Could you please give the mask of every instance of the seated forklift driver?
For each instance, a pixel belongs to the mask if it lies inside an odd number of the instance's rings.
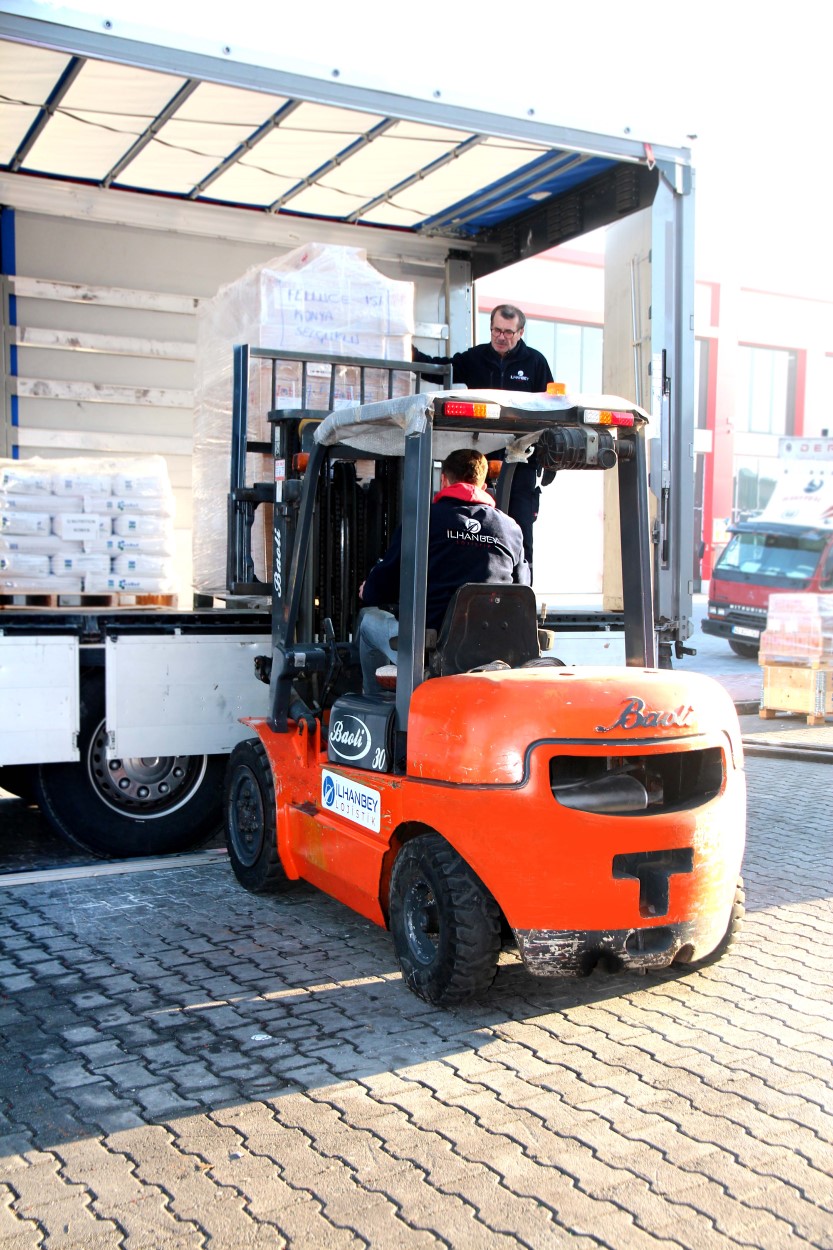
[[[486,458],[477,451],[463,448],[454,451],[442,462],[440,490],[434,497],[430,511],[427,580],[426,628],[440,631],[449,602],[459,586],[472,582],[531,584],[530,570],[523,553],[523,536],[519,524],[495,507],[495,501],[484,488],[488,467]],[[370,570],[358,593],[366,607],[361,617],[358,636],[365,694],[379,693],[381,688],[376,678],[376,669],[397,660],[391,641],[399,631],[396,617],[378,605],[398,602],[402,528],[397,528],[388,551]]]

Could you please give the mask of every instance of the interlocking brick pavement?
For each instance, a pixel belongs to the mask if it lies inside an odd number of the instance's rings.
[[[536,982],[506,953],[493,992],[475,1004],[440,1013],[407,993],[398,977],[388,935],[303,884],[279,898],[254,898],[238,888],[224,859],[150,872],[0,886],[0,1021],[5,1051],[0,1077],[0,1247],[12,1250],[293,1247],[335,1250],[509,1247],[630,1250],[833,1249],[833,852],[829,765],[749,758],[748,918],[740,944],[720,964],[703,972]],[[33,813],[0,799],[7,837]]]

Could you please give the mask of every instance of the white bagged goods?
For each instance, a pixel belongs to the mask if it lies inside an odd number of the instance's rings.
[[[200,592],[226,593],[226,511],[224,505],[229,489],[233,359],[232,346],[238,344],[343,357],[410,362],[414,296],[414,284],[388,279],[369,263],[364,249],[310,244],[252,269],[199,305],[193,459],[194,503],[193,549],[195,586]],[[336,366],[331,399],[330,368],[325,365],[308,366],[306,406],[324,410],[360,401],[360,372],[357,367]],[[249,439],[268,442],[271,401],[271,361],[253,361],[249,379]],[[277,406],[295,408],[302,403],[301,365],[286,363],[276,369]],[[258,577],[268,583],[271,574],[266,566],[265,507],[256,511],[251,544]],[[270,458],[249,452],[245,480],[262,482],[274,480]],[[387,376],[380,371],[366,371],[364,401],[387,397]],[[394,395],[407,394],[412,388],[412,374],[395,374]]]
[[[0,492],[0,510],[7,511],[17,511],[38,512],[48,509],[51,516],[61,512],[73,512],[80,513],[84,511],[84,499],[80,496],[45,496],[38,494],[19,494],[11,492]]]
[[[167,495],[170,490],[165,462],[158,458],[147,458],[124,470],[115,473],[112,480],[113,494],[117,496],[161,498]]]
[[[44,470],[31,461],[5,461],[0,471],[0,492],[8,492],[19,494],[49,495],[52,490],[52,475],[50,470]]]
[[[84,512],[115,515],[124,513],[153,515],[169,517],[174,516],[174,501],[172,496],[129,496],[91,497],[84,497]]]
[[[0,539],[0,552],[5,553],[19,552],[28,554],[49,556],[66,552],[81,552],[84,548],[82,541],[70,542],[61,539],[54,535],[11,535],[1,534]]]
[[[134,594],[168,594],[173,593],[174,587],[173,581],[161,578],[141,577],[124,577],[111,574],[105,577],[94,575],[86,576],[84,580],[84,590],[88,593],[113,593],[118,592]]]
[[[5,511],[0,514],[0,533],[12,535],[49,535],[51,531],[51,518],[49,513],[21,511]]]
[[[109,554],[112,558],[125,553],[140,553],[162,557],[172,558],[175,554],[171,543],[165,535],[159,536],[121,536],[115,535],[105,539],[83,542],[83,549],[89,553],[98,554]]]
[[[113,561],[113,573],[122,576],[132,576],[162,578],[169,581],[174,575],[174,568],[172,560],[163,556],[156,556],[137,553],[125,553],[116,557]]]
[[[17,552],[5,552],[0,549],[0,573],[7,573],[15,576],[39,579],[46,577],[50,574],[50,557],[45,555],[26,554]]]
[[[112,521],[113,533],[118,536],[139,536],[149,538],[162,538],[168,533],[168,525],[165,518],[154,516],[127,514],[116,516]]]
[[[83,553],[69,553],[51,556],[51,571],[53,575],[72,574],[85,576],[89,574],[97,574],[106,577],[111,571],[111,561],[109,556]]]
[[[59,577],[49,576],[34,582],[31,578],[26,578],[0,574],[0,593],[13,594],[31,592],[38,594],[80,594],[83,589],[83,579],[79,577]]]
[[[175,549],[173,527],[174,501],[165,460],[160,456],[114,458],[85,457],[57,460],[34,458],[22,461],[0,459],[0,557],[6,562],[0,591],[81,593],[88,588],[85,581],[97,577],[107,584],[103,590],[121,590],[123,585],[109,584],[114,575],[113,560],[127,549],[169,560]],[[165,580],[164,593],[176,593],[170,565],[166,563],[164,579],[155,577],[149,591],[159,592],[158,581]],[[25,561],[28,573],[10,571],[8,563],[12,556],[39,557],[37,562]],[[125,526],[125,536],[113,535],[114,521],[124,521],[131,516],[141,524]],[[52,572],[43,573],[42,559],[46,559]],[[22,569],[24,562],[16,558],[15,569]]]
[[[54,472],[52,480],[52,493],[56,495],[106,496],[112,494],[112,474],[103,469],[97,472],[91,468],[85,469],[76,464],[75,468]]]

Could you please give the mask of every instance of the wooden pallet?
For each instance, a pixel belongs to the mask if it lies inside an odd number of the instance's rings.
[[[0,610],[17,608],[62,609],[78,608],[82,609],[130,607],[157,607],[176,608],[178,604],[177,596],[173,594],[146,594],[121,592],[113,593],[43,593],[21,592],[17,593],[0,594]]]
[[[763,665],[763,688],[759,716],[763,719],[773,719],[779,711],[803,714],[806,718],[806,723],[811,726],[824,725],[829,718],[833,718],[833,669],[827,667],[777,665]]]
[[[775,656],[759,653],[759,664],[764,668],[771,667],[779,669],[792,668],[818,670],[831,670],[831,659],[829,655],[817,658],[785,659]]]

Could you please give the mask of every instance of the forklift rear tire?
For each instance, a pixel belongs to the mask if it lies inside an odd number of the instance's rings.
[[[461,857],[440,835],[431,833],[420,836],[405,844],[396,858],[391,875],[389,908],[390,924],[395,950],[406,986],[419,997],[432,1004],[444,1007],[457,1005],[487,990],[495,978],[501,945],[501,914],[495,899]]]
[[[744,921],[745,913],[745,892],[744,879],[739,877],[737,884],[728,926],[721,940],[713,951],[701,958],[688,963],[681,960],[674,960],[675,966],[683,968],[687,971],[695,971],[706,968],[715,964],[735,945]]]
[[[247,739],[237,744],[230,757],[227,774],[225,797],[225,822],[226,844],[231,865],[238,882],[251,893],[267,893],[285,889],[289,882],[279,858],[276,834],[276,793],[270,765],[263,744],[257,739]]]
[[[208,755],[106,759],[104,670],[89,670],[81,676],[80,693],[79,762],[39,765],[34,795],[44,817],[55,830],[83,850],[100,858],[130,858],[178,853],[198,847],[220,831],[222,824],[222,785],[226,756]]]

